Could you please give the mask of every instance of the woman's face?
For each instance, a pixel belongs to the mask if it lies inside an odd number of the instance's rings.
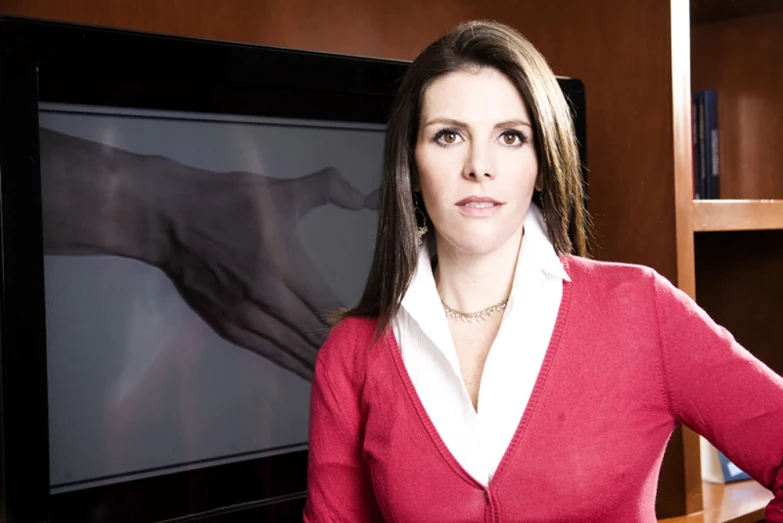
[[[491,252],[511,242],[519,243],[525,219],[537,181],[538,164],[533,143],[533,130],[527,109],[518,91],[506,76],[491,67],[477,70],[452,72],[435,80],[424,92],[415,157],[424,204],[435,229],[437,242],[447,242],[453,249],[466,254],[481,254]]]

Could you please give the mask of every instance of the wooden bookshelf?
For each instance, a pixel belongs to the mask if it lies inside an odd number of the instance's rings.
[[[779,95],[783,86],[783,31],[783,0],[690,0],[690,27],[684,31],[678,11],[672,11],[673,50],[672,69],[675,76],[688,76],[691,90],[716,89],[718,94],[718,123],[720,135],[720,200],[692,200],[693,180],[692,163],[682,168],[675,162],[675,195],[677,203],[677,228],[678,286],[692,296],[712,317],[735,335],[742,345],[778,373],[783,372],[783,357],[779,350],[779,330],[775,321],[783,312],[783,304],[779,298],[783,283],[778,269],[783,261],[783,151],[778,145],[783,136],[782,102]],[[682,449],[671,449],[686,490],[686,514],[667,518],[659,513],[660,521],[670,523],[756,522],[764,519],[764,508],[772,497],[771,493],[753,481],[723,486],[700,481],[698,438],[682,439]],[[675,45],[688,33],[690,62],[679,61],[677,53],[683,51],[683,45]],[[686,118],[675,111],[674,128],[688,124],[692,114],[688,109]],[[675,136],[676,147],[688,147],[689,130]],[[676,85],[673,92],[675,103],[689,104]],[[675,159],[692,162],[692,151],[676,155]],[[703,510],[693,508],[701,501]]]
[[[704,507],[703,511],[683,516],[661,519],[658,523],[755,523],[763,520],[765,507],[773,497],[772,493],[754,481],[750,480],[726,485],[704,482],[702,486]]]
[[[693,202],[692,224],[694,232],[739,231],[783,229],[783,200],[698,200]]]

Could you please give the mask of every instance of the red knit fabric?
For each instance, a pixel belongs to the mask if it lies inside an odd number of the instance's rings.
[[[371,349],[376,320],[348,319],[335,326],[318,356],[311,398],[308,497],[304,515],[306,522],[575,522],[655,522],[654,504],[659,470],[666,443],[678,422],[705,436],[742,469],[776,494],[765,513],[768,523],[783,523],[783,379],[747,353],[726,330],[718,326],[687,296],[649,268],[569,257],[562,259],[572,281],[564,282],[563,297],[554,333],[534,389],[519,426],[487,489],[467,474],[446,448],[417,396],[391,332]],[[526,350],[523,338],[518,350]]]

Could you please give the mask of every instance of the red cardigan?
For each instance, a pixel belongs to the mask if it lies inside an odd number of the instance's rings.
[[[655,522],[654,505],[658,475],[666,443],[678,422],[691,427],[721,449],[732,461],[776,495],[765,511],[768,523],[783,523],[783,379],[750,355],[686,296],[649,268],[569,257],[562,259],[572,281],[564,283],[563,296],[555,329],[537,381],[519,426],[487,489],[465,472],[444,445],[417,396],[391,332],[370,350],[376,325],[373,319],[348,319],[335,326],[318,356],[311,396],[308,489],[305,522],[569,522]]]

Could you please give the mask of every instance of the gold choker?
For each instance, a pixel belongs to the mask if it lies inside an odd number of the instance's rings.
[[[456,310],[450,307],[441,299],[441,302],[448,317],[461,322],[479,323],[488,319],[494,313],[505,309],[508,301],[508,298],[497,304],[480,311],[472,313],[464,313]]]

